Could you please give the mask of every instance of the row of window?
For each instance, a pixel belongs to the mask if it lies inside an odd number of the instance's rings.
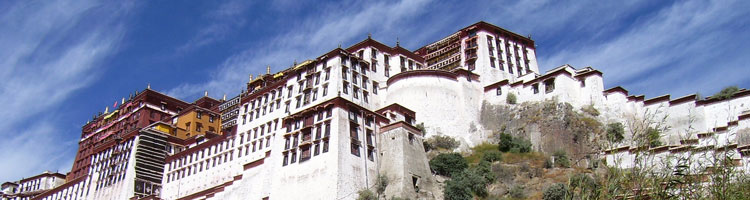
[[[94,172],[98,172],[98,180],[95,187],[96,190],[103,188],[122,181],[125,177],[127,170],[129,156],[134,142],[133,138],[123,143],[117,145],[94,156],[93,163],[93,168]]]
[[[303,162],[309,160],[312,156],[316,156],[320,154],[322,148],[322,153],[328,152],[329,146],[329,141],[331,130],[331,124],[330,120],[328,120],[316,124],[311,128],[306,128],[301,131],[285,136],[285,150],[283,153],[283,159],[282,166],[297,162],[298,156],[297,152],[299,151],[299,162]]]

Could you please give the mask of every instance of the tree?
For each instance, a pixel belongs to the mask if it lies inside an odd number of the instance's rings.
[[[660,140],[660,132],[659,130],[655,128],[649,127],[646,134],[647,140],[650,148],[661,146],[662,144]]]
[[[618,123],[612,123],[608,124],[607,129],[607,137],[608,141],[615,143],[621,142],[624,138],[625,131],[622,123],[616,122]]]
[[[388,177],[384,174],[380,174],[377,176],[376,183],[376,192],[378,195],[379,196],[383,195],[388,185],[389,179],[388,181]]]
[[[531,142],[525,139],[514,137],[509,134],[504,133],[500,133],[500,140],[498,144],[498,150],[502,152],[508,152],[508,151],[516,153],[526,153],[531,151],[531,146],[532,146]]]
[[[711,96],[711,98],[722,100],[731,98],[734,94],[740,90],[737,86],[730,86],[723,89],[719,92]]]
[[[543,195],[543,200],[563,200],[566,198],[568,191],[567,185],[560,183],[557,184],[555,184],[544,190]]]
[[[449,136],[436,135],[426,140],[427,144],[424,146],[429,146],[429,148],[440,148],[450,150],[457,148],[460,144],[459,141],[458,141],[453,138]]]
[[[562,150],[557,150],[553,155],[555,159],[554,160],[554,164],[558,167],[562,167],[566,168],[570,167],[570,161],[568,157],[566,152]]]
[[[499,151],[504,152],[508,152],[512,147],[513,141],[513,137],[509,134],[504,133],[500,133],[499,141],[498,146]]]
[[[469,169],[465,169],[462,171],[455,173],[450,180],[446,182],[444,193],[445,199],[467,200],[472,198],[475,195],[479,197],[488,197],[487,185],[495,181],[495,175],[492,171],[490,162],[485,161],[481,161],[477,166]]]
[[[358,191],[358,195],[357,200],[377,200],[377,196],[371,191],[368,189],[365,189]]]
[[[430,168],[437,174],[447,176],[453,176],[453,174],[460,172],[468,167],[468,162],[458,153],[442,153],[429,161]]]
[[[491,162],[500,161],[502,160],[502,153],[498,151],[492,150],[494,151],[489,151],[485,152],[483,156],[482,155],[482,160],[485,161]]]
[[[508,93],[506,97],[506,103],[511,104],[516,104],[516,99],[517,101],[516,97],[517,98],[515,94],[511,93]]]

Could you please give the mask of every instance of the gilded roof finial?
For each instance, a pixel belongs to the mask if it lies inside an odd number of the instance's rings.
[[[397,47],[400,46],[400,41],[398,36],[397,38],[396,45]]]
[[[368,33],[368,39],[371,39],[371,33]]]
[[[338,45],[338,48],[342,48],[340,47],[342,46],[340,42]]]
[[[249,81],[247,82],[252,82],[253,80],[253,75],[251,74],[249,74]]]
[[[150,84],[151,83],[148,83],[147,88],[147,89],[151,89]]]
[[[204,91],[204,96],[207,96],[207,90]]]
[[[222,100],[226,101],[226,94],[224,94]]]
[[[109,112],[109,110],[108,105],[106,108],[105,106],[105,111],[104,112],[105,114]]]
[[[270,74],[270,65],[267,65],[267,67],[266,74]]]

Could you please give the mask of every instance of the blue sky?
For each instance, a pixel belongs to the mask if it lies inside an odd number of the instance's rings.
[[[394,45],[398,37],[401,45],[412,50],[439,39],[480,20],[486,21],[522,35],[530,35],[536,42],[540,69],[544,71],[566,63],[578,67],[592,66],[604,72],[606,88],[622,85],[633,94],[645,94],[648,98],[666,94],[677,97],[697,92],[707,96],[730,84],[750,88],[750,24],[750,1],[554,1],[536,0],[519,2],[509,1],[480,1],[476,2],[419,0],[409,1],[353,1],[322,3],[315,1],[194,1],[176,5],[166,1],[123,1],[117,4],[92,0],[0,1],[0,105],[3,114],[0,118],[0,159],[0,181],[14,180],[49,170],[65,173],[70,170],[82,126],[93,115],[150,83],[152,88],[191,102],[206,91],[215,98],[239,94],[248,75],[264,73],[267,65],[275,71],[289,67],[294,61],[314,58],[340,45],[346,47],[366,38],[368,33],[385,44]]]

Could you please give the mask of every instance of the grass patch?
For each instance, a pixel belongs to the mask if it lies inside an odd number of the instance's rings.
[[[508,164],[516,164],[526,162],[528,161],[530,166],[535,167],[543,167],[544,161],[545,161],[545,157],[543,153],[538,152],[522,153],[515,153],[509,152],[503,154],[503,158],[502,162]]]
[[[482,143],[472,148],[472,154],[464,158],[470,163],[470,164],[475,165],[479,163],[486,152],[499,152],[498,149],[498,145],[496,144],[486,143]]]

